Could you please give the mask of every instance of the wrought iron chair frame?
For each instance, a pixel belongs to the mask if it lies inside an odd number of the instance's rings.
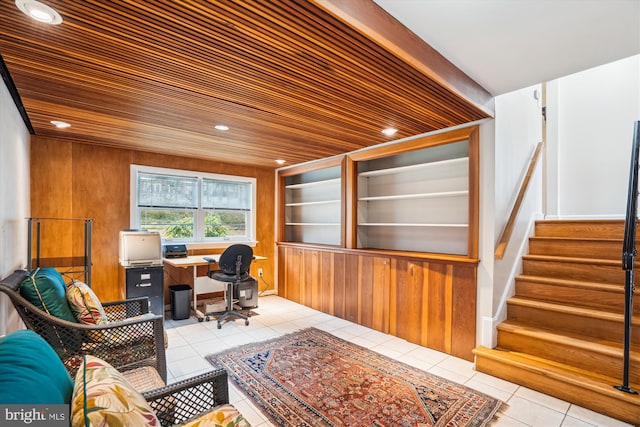
[[[54,349],[73,378],[81,364],[83,354],[93,355],[107,362],[120,371],[124,371],[145,366],[153,366],[165,383],[167,379],[166,360],[164,337],[164,323],[162,315],[151,315],[140,318],[134,317],[149,313],[148,297],[133,298],[126,300],[102,303],[109,323],[102,325],[89,325],[71,322],[57,318],[38,308],[19,294],[19,286],[28,275],[27,270],[18,270],[0,281],[0,291],[7,295],[27,328],[33,330],[45,338]],[[51,342],[51,335],[55,335],[57,339]]]
[[[153,390],[141,393],[148,402],[163,426],[170,426],[183,423],[192,418],[207,412],[219,405],[229,404],[228,377],[227,371],[222,368]]]

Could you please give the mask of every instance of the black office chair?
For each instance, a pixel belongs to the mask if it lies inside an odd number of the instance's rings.
[[[253,260],[253,251],[251,247],[243,244],[235,244],[228,247],[220,256],[218,262],[219,270],[211,270],[211,260],[209,260],[208,277],[218,281],[227,283],[226,297],[227,305],[226,312],[217,318],[217,328],[220,329],[223,321],[233,317],[241,318],[245,320],[245,325],[249,325],[249,316],[243,314],[233,309],[233,304],[234,286],[250,277],[249,272],[251,263]]]

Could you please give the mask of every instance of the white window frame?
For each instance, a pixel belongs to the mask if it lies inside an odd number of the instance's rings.
[[[132,229],[140,229],[140,214],[137,201],[138,187],[138,173],[149,173],[163,175],[171,175],[187,177],[194,177],[198,179],[198,207],[195,212],[194,225],[194,239],[163,239],[163,243],[184,243],[190,248],[210,248],[225,247],[232,243],[242,243],[252,246],[256,246],[256,178],[252,177],[237,176],[193,171],[131,164],[130,170],[130,225]],[[209,179],[230,181],[234,182],[251,183],[251,205],[246,238],[204,238],[204,220],[206,211],[202,207],[201,195],[202,189],[202,182],[204,178]]]

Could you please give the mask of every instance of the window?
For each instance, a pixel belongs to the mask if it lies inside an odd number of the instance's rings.
[[[203,243],[236,241],[255,242],[255,178],[212,174],[180,170],[131,165],[131,227],[160,232],[163,241],[175,243]]]

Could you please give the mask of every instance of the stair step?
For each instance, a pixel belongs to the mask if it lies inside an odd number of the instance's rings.
[[[604,259],[618,260],[621,264],[623,240],[619,239],[601,239],[587,238],[565,237],[544,237],[534,236],[529,239],[529,254],[536,255],[565,256],[569,254],[573,257]]]
[[[515,296],[507,300],[507,320],[516,321],[521,323],[546,329],[583,335],[596,339],[616,341],[622,341],[624,334],[624,314],[605,311],[589,308],[549,302]],[[631,339],[634,345],[640,344],[640,320],[633,318]]]
[[[609,377],[559,363],[520,353],[482,347],[474,349],[476,367],[478,371],[510,381],[620,420],[636,425],[640,419],[640,396],[619,391],[612,386],[621,384],[621,379]],[[637,385],[631,384],[631,388],[638,390]]]
[[[619,313],[624,311],[624,284],[615,284],[564,279],[525,275],[521,275],[516,278],[515,292],[517,296],[551,302],[566,303],[573,305],[596,308]],[[640,298],[634,298],[634,313],[640,315]]]
[[[622,268],[621,261],[601,259],[593,259],[574,257],[567,257],[536,255],[524,255],[523,259],[522,274],[533,276],[552,277],[562,279],[625,284],[625,272]]]
[[[615,342],[604,340],[599,340],[576,334],[565,333],[561,334],[550,330],[537,328],[517,322],[506,321],[498,325],[498,348],[505,350],[535,355],[542,358],[584,369],[607,376],[617,378],[622,378],[623,368],[623,341]],[[640,348],[633,348],[630,354],[630,382],[640,383]]]
[[[507,319],[497,327],[497,348],[492,350],[481,347],[474,349],[477,370],[539,391],[598,412],[640,426],[640,396],[622,392],[612,386],[621,384],[623,375],[624,305],[625,272],[622,268],[622,250],[625,224],[623,220],[545,220],[536,222],[535,235],[529,239],[529,254],[522,257],[522,274],[516,277],[515,296],[507,300]],[[629,380],[632,389],[640,391],[640,298],[634,298],[634,313],[638,315],[632,322]],[[636,239],[636,245],[640,247],[640,240]]]
[[[623,239],[624,233],[624,220],[545,220],[543,221],[537,221],[535,225],[535,235],[541,237],[570,237],[593,238],[616,239]]]

